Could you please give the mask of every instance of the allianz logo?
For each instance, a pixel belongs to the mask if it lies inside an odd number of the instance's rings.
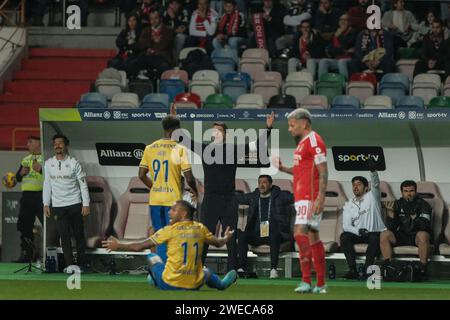
[[[100,150],[100,155],[101,157],[120,158],[133,158],[141,159],[143,155],[144,151],[141,149],[136,149],[132,151],[117,151],[112,149],[102,150],[104,149]]]
[[[381,112],[378,114],[378,118],[398,118],[398,114],[396,113],[385,112]]]
[[[103,113],[89,112],[83,112],[83,116],[87,118],[103,118]]]

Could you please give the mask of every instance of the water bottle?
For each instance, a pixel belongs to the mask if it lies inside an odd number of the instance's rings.
[[[358,277],[361,279],[363,279],[365,274],[365,271],[364,264],[359,264],[358,269]]]
[[[336,279],[336,268],[334,263],[332,261],[329,267],[329,279]]]
[[[112,257],[110,263],[110,275],[116,275],[116,266],[115,259],[116,258]]]
[[[49,256],[47,256],[45,261],[46,271],[48,273],[50,273],[51,267],[51,257]]]

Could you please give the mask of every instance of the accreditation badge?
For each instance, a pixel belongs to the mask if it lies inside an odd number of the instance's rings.
[[[264,221],[260,223],[260,236],[261,238],[268,237],[269,235],[269,221]]]

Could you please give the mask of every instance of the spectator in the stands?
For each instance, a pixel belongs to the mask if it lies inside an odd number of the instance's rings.
[[[247,256],[249,244],[254,246],[269,245],[271,265],[270,278],[278,278],[277,265],[282,241],[289,241],[292,237],[290,222],[289,207],[294,201],[292,193],[286,191],[282,191],[278,186],[272,185],[272,177],[268,175],[260,175],[258,179],[258,187],[255,191],[245,194],[235,193],[239,204],[248,205],[247,223],[244,231],[238,231],[239,266],[238,272],[242,272],[247,271]]]
[[[450,76],[450,39],[445,40],[443,24],[441,20],[435,20],[432,24],[432,28],[431,33],[427,34],[424,38],[421,50],[421,56],[414,69],[414,76],[423,73],[425,73],[430,70],[441,70],[445,73],[440,74],[444,81],[449,74]]]
[[[348,65],[352,57],[355,50],[355,44],[357,33],[349,24],[349,18],[347,14],[343,14],[340,18],[339,22],[339,26],[332,39],[331,43],[324,49],[327,57],[319,61],[318,76],[319,80],[321,75],[329,72],[330,70],[337,71],[348,79]]]
[[[138,49],[143,52],[138,58],[127,66],[126,70],[128,76],[135,77],[142,70],[150,71],[151,77],[158,77],[165,71],[171,68],[174,64],[173,55],[173,31],[162,23],[162,20],[159,11],[152,11],[150,14],[150,26],[146,27],[142,32],[138,42]]]
[[[402,183],[400,188],[402,196],[400,199],[385,205],[388,210],[386,224],[388,229],[380,234],[380,244],[382,255],[385,260],[391,260],[393,255],[392,246],[417,246],[422,269],[422,275],[426,277],[428,259],[430,252],[430,245],[433,233],[432,228],[432,207],[423,199],[417,195],[417,184],[413,181],[407,180]]]
[[[141,5],[137,11],[140,18],[141,19],[141,23],[143,28],[147,27],[150,23],[150,13],[161,9],[161,5],[159,1],[157,0],[143,0]]]
[[[198,0],[197,6],[197,10],[192,13],[191,19],[189,27],[189,37],[187,41],[187,46],[192,47],[201,47],[206,49],[209,54],[212,50],[212,39],[216,32],[218,19],[218,15],[216,11],[210,8],[208,0]]]
[[[291,0],[288,2],[287,13],[284,17],[283,22],[286,28],[286,32],[282,37],[277,40],[277,48],[285,48],[289,47],[292,43],[294,34],[297,32],[298,28],[302,21],[312,19],[312,5],[310,1],[304,0]]]
[[[320,34],[323,39],[327,42],[331,40],[335,31],[337,30],[339,22],[339,18],[343,13],[338,9],[333,6],[333,0],[320,0],[319,7],[315,15],[314,20],[314,27]]]
[[[139,16],[135,13],[128,16],[127,21],[127,27],[121,31],[116,40],[116,45],[118,49],[117,55],[108,63],[108,67],[111,67],[120,70],[126,70],[126,65],[135,60],[139,55],[139,50],[137,45],[141,32],[141,28]]]
[[[276,40],[284,35],[284,27],[283,20],[286,13],[285,7],[276,0],[264,0],[262,8],[258,9],[258,13],[262,14],[264,30],[266,47],[271,57],[274,58],[277,56]],[[253,35],[252,42],[253,46],[256,46],[257,39]]]
[[[411,42],[414,38],[414,33],[418,28],[418,24],[416,19],[412,13],[404,8],[405,4],[405,0],[392,0],[391,6],[391,10],[385,12],[382,18],[382,27],[388,29],[393,35],[394,39],[394,55],[397,51],[399,47],[407,47],[411,46]]]
[[[354,56],[350,64],[351,73],[360,72],[368,72],[382,74],[394,72],[394,67],[395,65],[393,51],[393,39],[391,33],[383,29],[377,30],[371,30],[365,29],[359,33],[356,40]]]
[[[216,49],[221,48],[227,45],[233,49],[238,50],[241,45],[245,42],[246,33],[245,22],[245,15],[237,10],[237,5],[235,0],[224,0],[224,15],[220,19],[218,24],[217,33],[213,41],[213,47]]]
[[[189,23],[189,14],[188,10],[183,7],[183,0],[169,0],[167,7],[163,14],[163,23],[174,31],[175,36],[174,43],[174,53],[176,59],[184,46],[187,36],[188,27]]]
[[[359,32],[360,31],[364,30],[366,28],[367,18],[370,16],[366,13],[368,7],[372,3],[368,1],[370,0],[358,0],[358,5],[352,7],[348,10],[349,20],[351,27]]]
[[[437,15],[433,10],[429,10],[426,15],[425,20],[420,23],[418,29],[418,30],[414,35],[414,46],[417,47],[421,47],[423,43],[425,36],[432,32],[432,26],[433,22],[437,20]],[[450,34],[450,30],[444,26],[444,39],[448,39]]]
[[[320,35],[314,31],[312,29],[310,20],[304,20],[300,26],[300,32],[296,33],[292,44],[292,56],[288,62],[288,67],[289,73],[297,71],[306,68],[313,76],[315,78],[317,66],[317,62],[324,57],[324,42]]]

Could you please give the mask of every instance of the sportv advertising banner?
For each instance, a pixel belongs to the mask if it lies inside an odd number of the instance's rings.
[[[382,171],[386,170],[385,158],[382,147],[375,147],[355,146],[351,147],[337,146],[332,148],[332,150],[334,161],[336,171],[364,171],[368,170],[367,164],[368,165],[367,161],[371,158],[375,164],[375,169],[378,171]]]

